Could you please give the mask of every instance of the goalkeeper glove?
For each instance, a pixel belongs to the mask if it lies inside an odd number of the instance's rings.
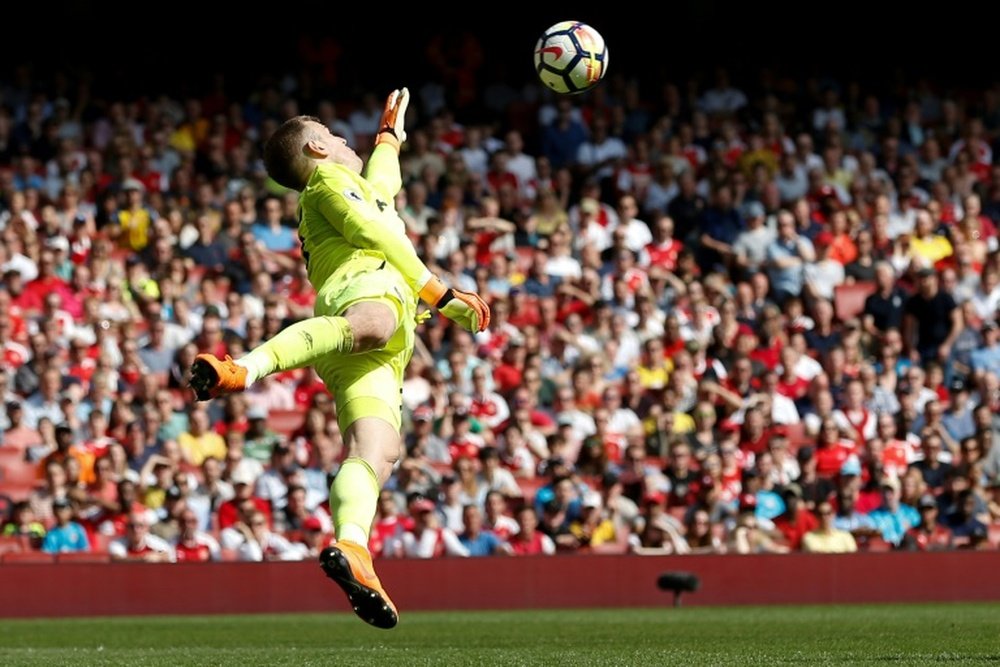
[[[384,111],[381,118],[380,125],[375,141],[376,146],[381,143],[387,143],[391,145],[399,152],[401,143],[406,140],[406,134],[404,128],[405,115],[409,100],[409,93],[406,87],[392,91],[387,98]]]
[[[432,276],[420,291],[420,297],[426,303],[435,307],[444,316],[460,325],[464,329],[472,333],[484,331],[488,327],[490,320],[490,309],[483,299],[474,293],[446,287],[438,277]]]

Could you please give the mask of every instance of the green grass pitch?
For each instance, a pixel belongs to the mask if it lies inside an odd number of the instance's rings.
[[[252,665],[350,665],[361,667],[388,665],[440,666],[445,665],[564,665],[568,666],[655,665],[879,664],[884,665],[997,664],[1000,660],[1000,604],[969,604],[691,608],[672,609],[666,596],[664,608],[542,611],[420,613],[403,611],[400,625],[393,631],[375,630],[346,612],[337,614],[0,620],[0,665],[127,665],[131,666],[226,665],[245,667]]]

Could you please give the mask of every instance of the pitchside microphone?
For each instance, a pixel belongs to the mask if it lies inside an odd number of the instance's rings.
[[[674,594],[674,607],[681,607],[681,597],[683,592],[694,592],[698,590],[700,586],[700,580],[695,574],[688,572],[665,572],[658,577],[657,584],[658,588],[665,591],[672,591]]]

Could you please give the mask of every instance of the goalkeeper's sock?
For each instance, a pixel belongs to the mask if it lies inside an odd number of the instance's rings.
[[[317,359],[330,353],[347,354],[353,352],[354,340],[353,332],[347,319],[341,316],[322,316],[307,319],[296,323],[282,330],[275,336],[235,362],[237,364],[247,369],[247,387],[257,380],[273,373],[300,368],[310,365]]]
[[[337,474],[331,487],[330,498],[331,511],[334,521],[336,539],[353,542],[367,548],[371,526],[375,516],[380,489],[377,476],[371,465],[360,457],[351,457],[346,459]]]

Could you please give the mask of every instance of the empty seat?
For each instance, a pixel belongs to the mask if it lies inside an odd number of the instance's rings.
[[[274,431],[280,434],[289,435],[296,430],[301,427],[304,421],[304,414],[302,410],[273,410],[268,414],[267,425]]]
[[[858,317],[862,314],[867,297],[877,289],[873,280],[835,286],[834,291],[834,309],[836,318],[842,322]]]
[[[55,562],[55,555],[39,551],[11,551],[3,554],[2,561],[5,565],[18,563],[43,564],[51,564]]]
[[[97,552],[71,552],[56,554],[56,563],[107,563],[111,562],[110,555],[106,552],[95,551]]]

